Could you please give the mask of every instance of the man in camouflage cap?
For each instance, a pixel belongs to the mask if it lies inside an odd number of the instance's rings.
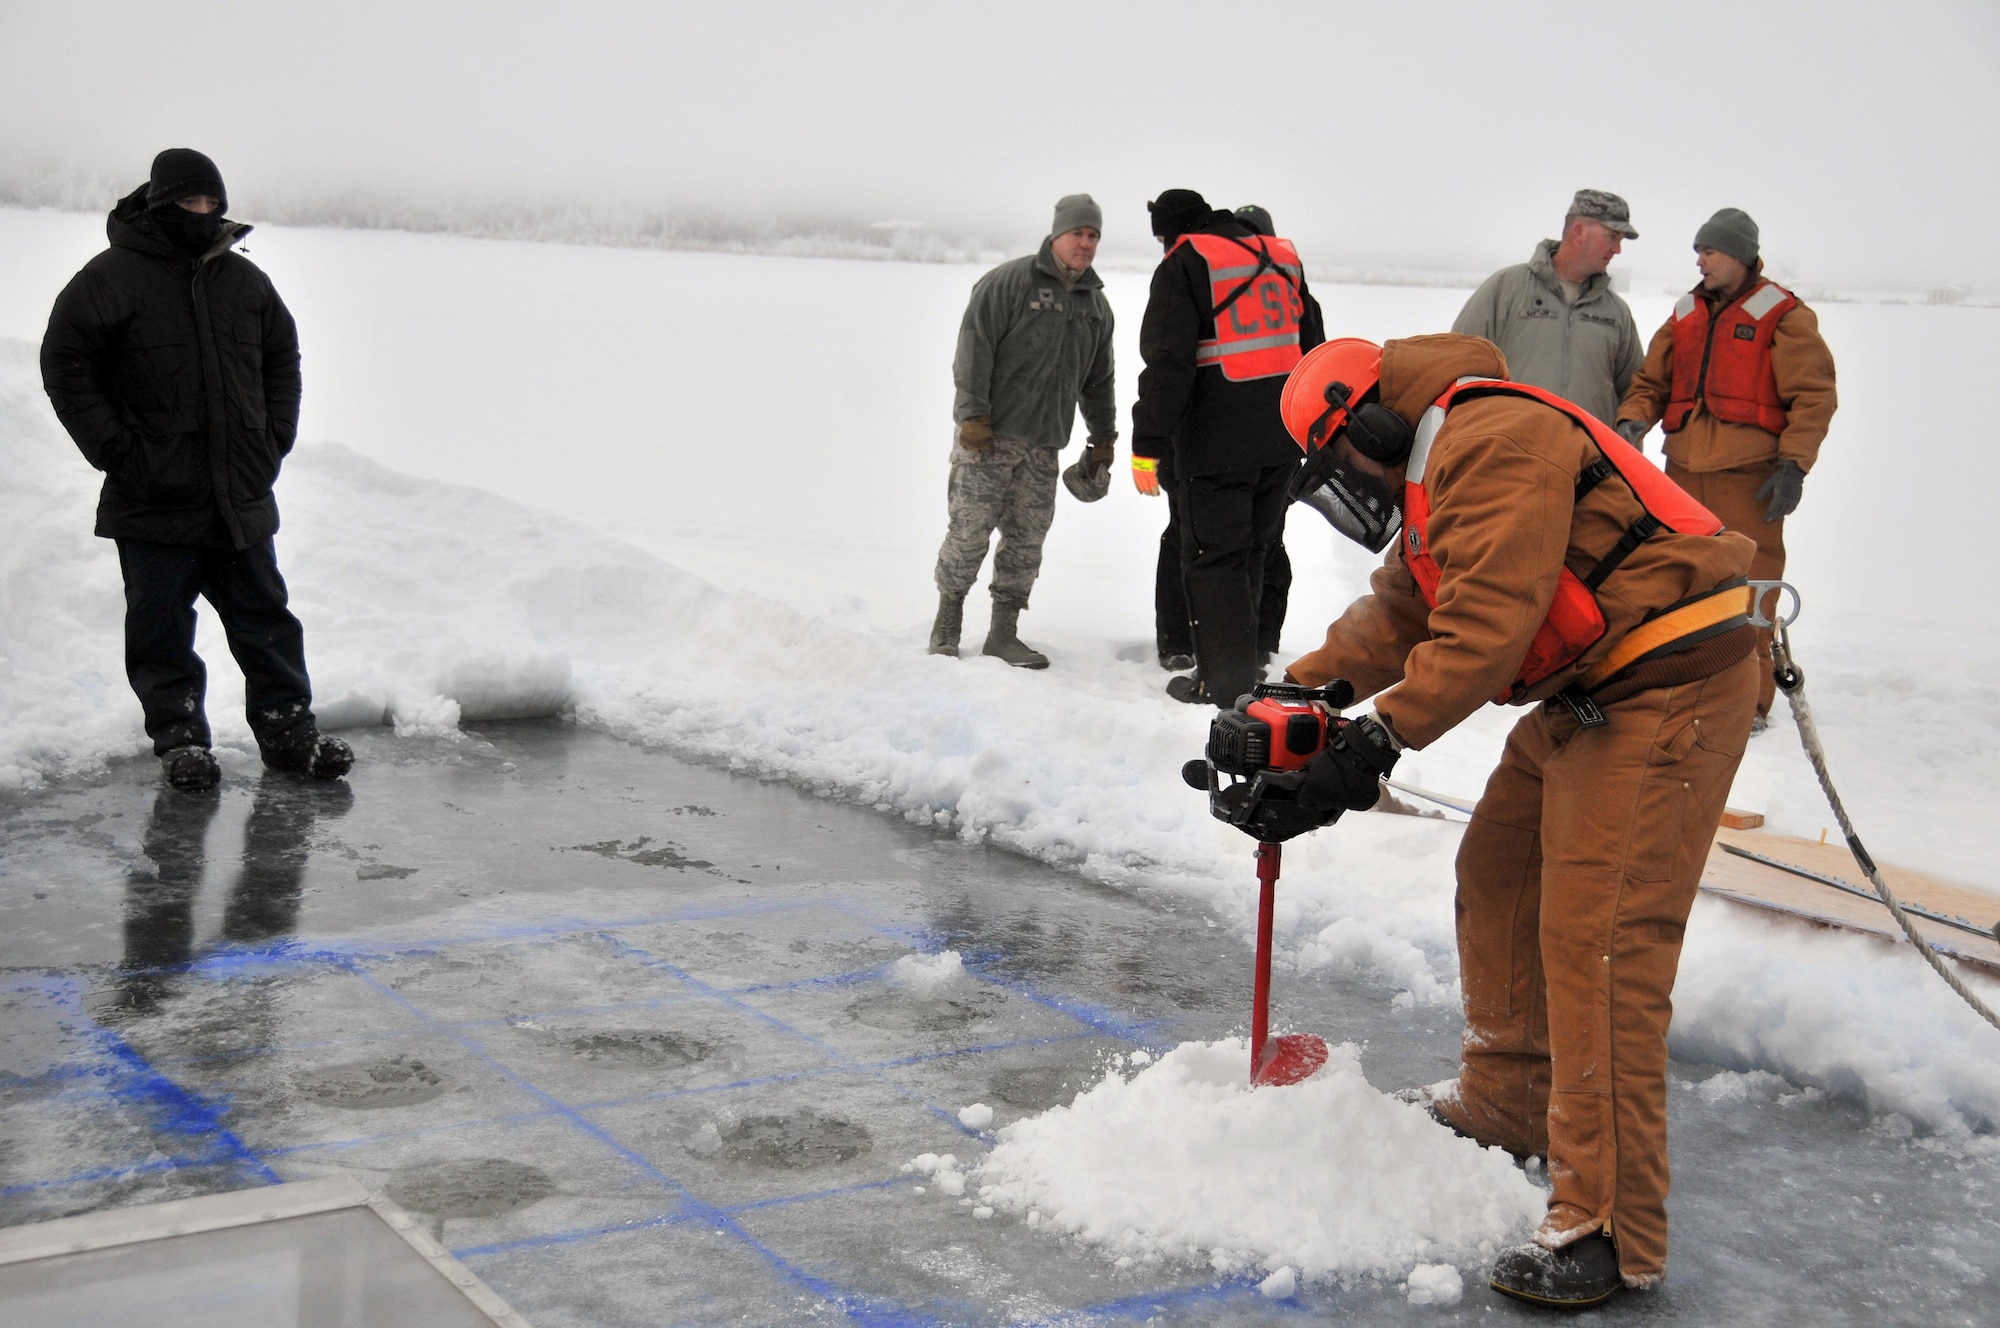
[[[928,645],[931,654],[958,655],[965,597],[976,579],[996,529],[1001,533],[991,576],[992,618],[981,652],[1021,668],[1047,668],[1047,657],[1018,640],[1018,622],[1042,563],[1042,546],[1053,517],[1061,449],[1068,443],[1079,404],[1088,430],[1087,485],[1108,474],[1116,435],[1112,342],[1113,318],[1099,278],[1091,266],[1101,233],[1101,209],[1087,194],[1059,199],[1050,232],[1037,253],[1003,263],[976,282],[960,329],[954,363],[956,432],[948,488],[949,527],[934,572],[941,600]]]
[[[1482,337],[1500,346],[1512,379],[1550,390],[1610,423],[1645,356],[1629,306],[1611,288],[1606,268],[1625,240],[1638,238],[1625,199],[1603,190],[1582,189],[1576,193],[1564,221],[1561,240],[1541,240],[1528,262],[1496,271],[1470,298],[1453,325],[1453,332]]]

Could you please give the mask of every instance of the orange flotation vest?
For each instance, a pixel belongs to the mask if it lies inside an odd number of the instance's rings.
[[[1219,366],[1231,382],[1287,375],[1301,358],[1299,324],[1304,312],[1301,263],[1290,240],[1261,236],[1238,237],[1218,234],[1186,234],[1173,246],[1190,245],[1206,261],[1216,335],[1197,344],[1197,366]]]
[[[1506,380],[1463,378],[1439,397],[1419,422],[1407,470],[1402,555],[1428,605],[1435,610],[1441,573],[1429,550],[1426,532],[1431,502],[1423,483],[1429,447],[1452,407],[1476,396],[1519,395],[1556,408],[1586,430],[1602,456],[1582,470],[1575,487],[1576,501],[1615,474],[1631,489],[1644,510],[1615,546],[1581,579],[1564,567],[1549,612],[1534,637],[1515,681],[1494,700],[1502,704],[1518,701],[1532,688],[1575,662],[1604,636],[1606,623],[1594,592],[1643,541],[1662,529],[1693,535],[1719,535],[1724,524],[1616,433],[1584,409],[1543,389]],[[1722,602],[1712,602],[1712,593],[1672,608],[1627,635],[1645,650],[1615,652],[1585,685],[1593,686],[1644,655],[1663,654],[1747,622],[1748,590],[1740,581],[1718,589],[1741,592]]]
[[[1663,421],[1665,432],[1678,432],[1700,402],[1719,420],[1753,425],[1775,435],[1783,431],[1788,420],[1778,393],[1770,350],[1780,320],[1801,302],[1791,292],[1761,277],[1712,318],[1709,302],[1693,291],[1681,297],[1673,312],[1673,371],[1670,398]]]

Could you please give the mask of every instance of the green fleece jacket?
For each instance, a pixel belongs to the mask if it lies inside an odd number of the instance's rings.
[[[1077,407],[1081,405],[1090,437],[1110,437],[1116,433],[1112,339],[1113,317],[1095,269],[1087,269],[1067,285],[1046,239],[1036,255],[1010,260],[984,275],[975,285],[961,325],[953,368],[956,387],[955,421],[987,416],[997,438],[1057,448],[1069,441]]]

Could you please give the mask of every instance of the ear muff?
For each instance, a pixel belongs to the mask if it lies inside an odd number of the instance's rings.
[[[1414,431],[1398,414],[1377,402],[1369,402],[1352,411],[1347,422],[1347,435],[1357,451],[1370,459],[1387,466],[1401,465],[1408,457],[1414,444]]]

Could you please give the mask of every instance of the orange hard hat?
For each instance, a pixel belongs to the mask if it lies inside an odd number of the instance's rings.
[[[1306,354],[1289,374],[1281,395],[1281,416],[1289,433],[1308,456],[1321,447],[1347,423],[1350,411],[1378,386],[1382,353],[1380,345],[1361,338],[1347,337],[1326,341]]]

